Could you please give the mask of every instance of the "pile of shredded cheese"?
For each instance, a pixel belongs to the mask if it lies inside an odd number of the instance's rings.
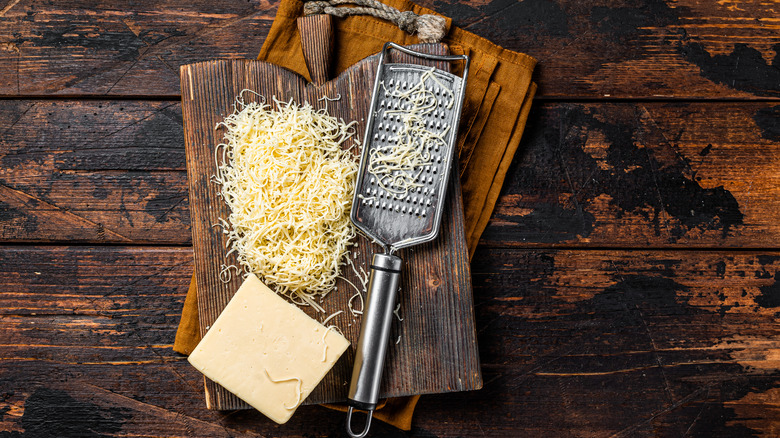
[[[225,127],[225,143],[214,153],[218,156],[221,149],[222,159],[217,161],[218,171],[212,180],[221,185],[221,196],[230,209],[229,219],[222,222],[230,253],[235,252],[245,271],[255,273],[278,292],[289,297],[299,305],[307,304],[322,311],[313,298],[324,296],[335,287],[339,269],[355,235],[355,230],[349,218],[358,164],[346,142],[354,135],[353,123],[347,124],[308,104],[275,101],[277,110],[264,103],[248,103],[238,100],[235,111],[216,127]]]
[[[373,148],[370,152],[367,171],[376,178],[378,185],[396,199],[403,199],[414,189],[422,186],[419,178],[425,167],[434,163],[430,153],[446,145],[445,137],[451,127],[447,126],[439,133],[428,128],[425,117],[439,108],[440,103],[435,94],[443,93],[449,97],[446,109],[451,109],[454,102],[453,92],[437,79],[433,68],[420,76],[420,82],[406,90],[398,84],[386,86],[382,81],[385,97],[394,99],[392,110],[388,104],[383,116],[399,119],[402,125],[395,136],[390,138],[387,144]],[[432,87],[426,88],[426,82],[429,78],[436,85],[438,93],[434,94]]]

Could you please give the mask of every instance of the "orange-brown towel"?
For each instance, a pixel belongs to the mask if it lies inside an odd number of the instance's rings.
[[[471,61],[458,141],[467,243],[471,257],[492,213],[508,169],[520,142],[536,87],[530,78],[536,61],[527,55],[504,49],[476,35],[451,25],[451,20],[446,18],[448,34],[443,40],[453,53],[470,55]],[[336,52],[333,67],[336,76],[358,61],[380,51],[384,42],[391,41],[406,45],[418,43],[417,37],[407,34],[391,23],[370,16],[352,16],[344,18],[334,18]],[[273,24],[257,59],[284,67],[310,79],[303,56],[296,21],[303,13],[303,0],[282,0]],[[185,303],[173,350],[188,355],[199,341],[196,285],[192,281]],[[412,415],[420,396],[389,399],[373,416],[404,430],[410,430]],[[405,0],[381,0],[385,3],[402,11],[411,10],[418,14],[435,14],[435,12]]]

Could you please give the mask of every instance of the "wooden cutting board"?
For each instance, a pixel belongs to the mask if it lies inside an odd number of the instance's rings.
[[[327,107],[328,113],[347,122],[358,121],[356,137],[362,140],[378,61],[377,55],[362,60],[329,82],[325,82],[331,50],[329,16],[316,16],[299,19],[309,71],[316,83],[307,83],[301,76],[269,63],[246,60],[223,60],[203,62],[181,66],[181,86],[192,228],[201,334],[205,333],[243,281],[235,274],[227,284],[219,279],[222,265],[238,265],[234,255],[226,257],[225,238],[217,218],[228,218],[229,210],[218,196],[220,187],[209,179],[216,171],[214,149],[222,140],[225,131],[214,127],[234,110],[235,97],[247,88],[273,102],[272,96],[281,101],[309,102],[316,108]],[[479,389],[482,385],[476,340],[470,271],[465,235],[459,178],[451,178],[440,235],[435,241],[398,252],[405,264],[401,282],[399,315],[403,320],[394,319],[381,392],[382,397]],[[340,278],[335,291],[329,294],[321,304],[328,314],[316,313],[311,307],[303,310],[319,321],[338,310],[345,311],[330,322],[338,325],[352,345],[305,403],[339,402],[346,399],[360,324],[360,317],[353,318],[348,309],[348,300],[356,291]],[[245,403],[215,383],[205,379],[207,407],[220,410],[250,408]],[[360,236],[355,263],[367,271],[371,255],[382,249]],[[446,45],[426,44],[413,47],[429,53],[446,54]],[[391,62],[419,62],[401,54],[392,54]],[[359,287],[360,283],[350,268],[341,273]],[[252,93],[243,93],[246,102],[256,98]],[[340,95],[339,100],[325,101],[322,97],[334,98]],[[447,64],[438,64],[439,68],[448,69]]]

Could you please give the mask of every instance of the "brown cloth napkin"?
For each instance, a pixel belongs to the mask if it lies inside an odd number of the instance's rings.
[[[518,147],[536,89],[531,77],[536,61],[530,56],[504,49],[478,36],[451,25],[451,19],[446,18],[447,34],[443,40],[454,54],[467,54],[471,59],[467,87],[458,137],[458,146],[467,241],[469,252],[472,258],[480,237],[490,218],[510,164]],[[404,45],[419,43],[417,37],[406,33],[391,23],[369,16],[351,16],[344,18],[334,18],[335,36],[335,48],[333,74],[337,75],[358,61],[380,51],[385,42],[392,41]],[[302,53],[300,36],[295,20],[303,15],[303,0],[282,0],[271,28],[257,59],[284,67],[310,79]],[[200,340],[196,286],[193,280],[188,291],[173,350],[188,355]],[[419,396],[390,398],[373,416],[404,430],[410,430],[412,415]],[[381,0],[386,4],[402,11],[412,11],[419,15],[436,13],[406,0]],[[339,405],[325,405],[339,410]]]

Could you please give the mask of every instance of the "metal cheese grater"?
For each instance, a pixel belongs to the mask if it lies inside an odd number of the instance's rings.
[[[371,103],[351,213],[351,219],[357,228],[383,246],[384,254],[373,254],[367,296],[348,397],[347,431],[352,438],[362,438],[368,433],[373,412],[377,405],[383,366],[402,265],[401,259],[392,254],[395,250],[433,240],[438,235],[464,95],[469,61],[467,56],[433,55],[417,52],[393,43],[386,43],[381,53]],[[424,103],[428,109],[416,126],[424,126],[425,130],[437,134],[437,139],[416,142],[424,159],[419,166],[405,170],[396,169],[384,174],[369,169],[372,155],[390,149],[404,128],[403,112],[412,106],[402,95],[416,86],[428,90]],[[409,64],[385,63],[385,54],[391,48],[418,58],[436,61],[465,61],[462,78],[435,68]],[[352,429],[352,416],[354,407],[368,412],[364,430],[357,435]],[[401,180],[412,181],[400,191],[392,182]]]

